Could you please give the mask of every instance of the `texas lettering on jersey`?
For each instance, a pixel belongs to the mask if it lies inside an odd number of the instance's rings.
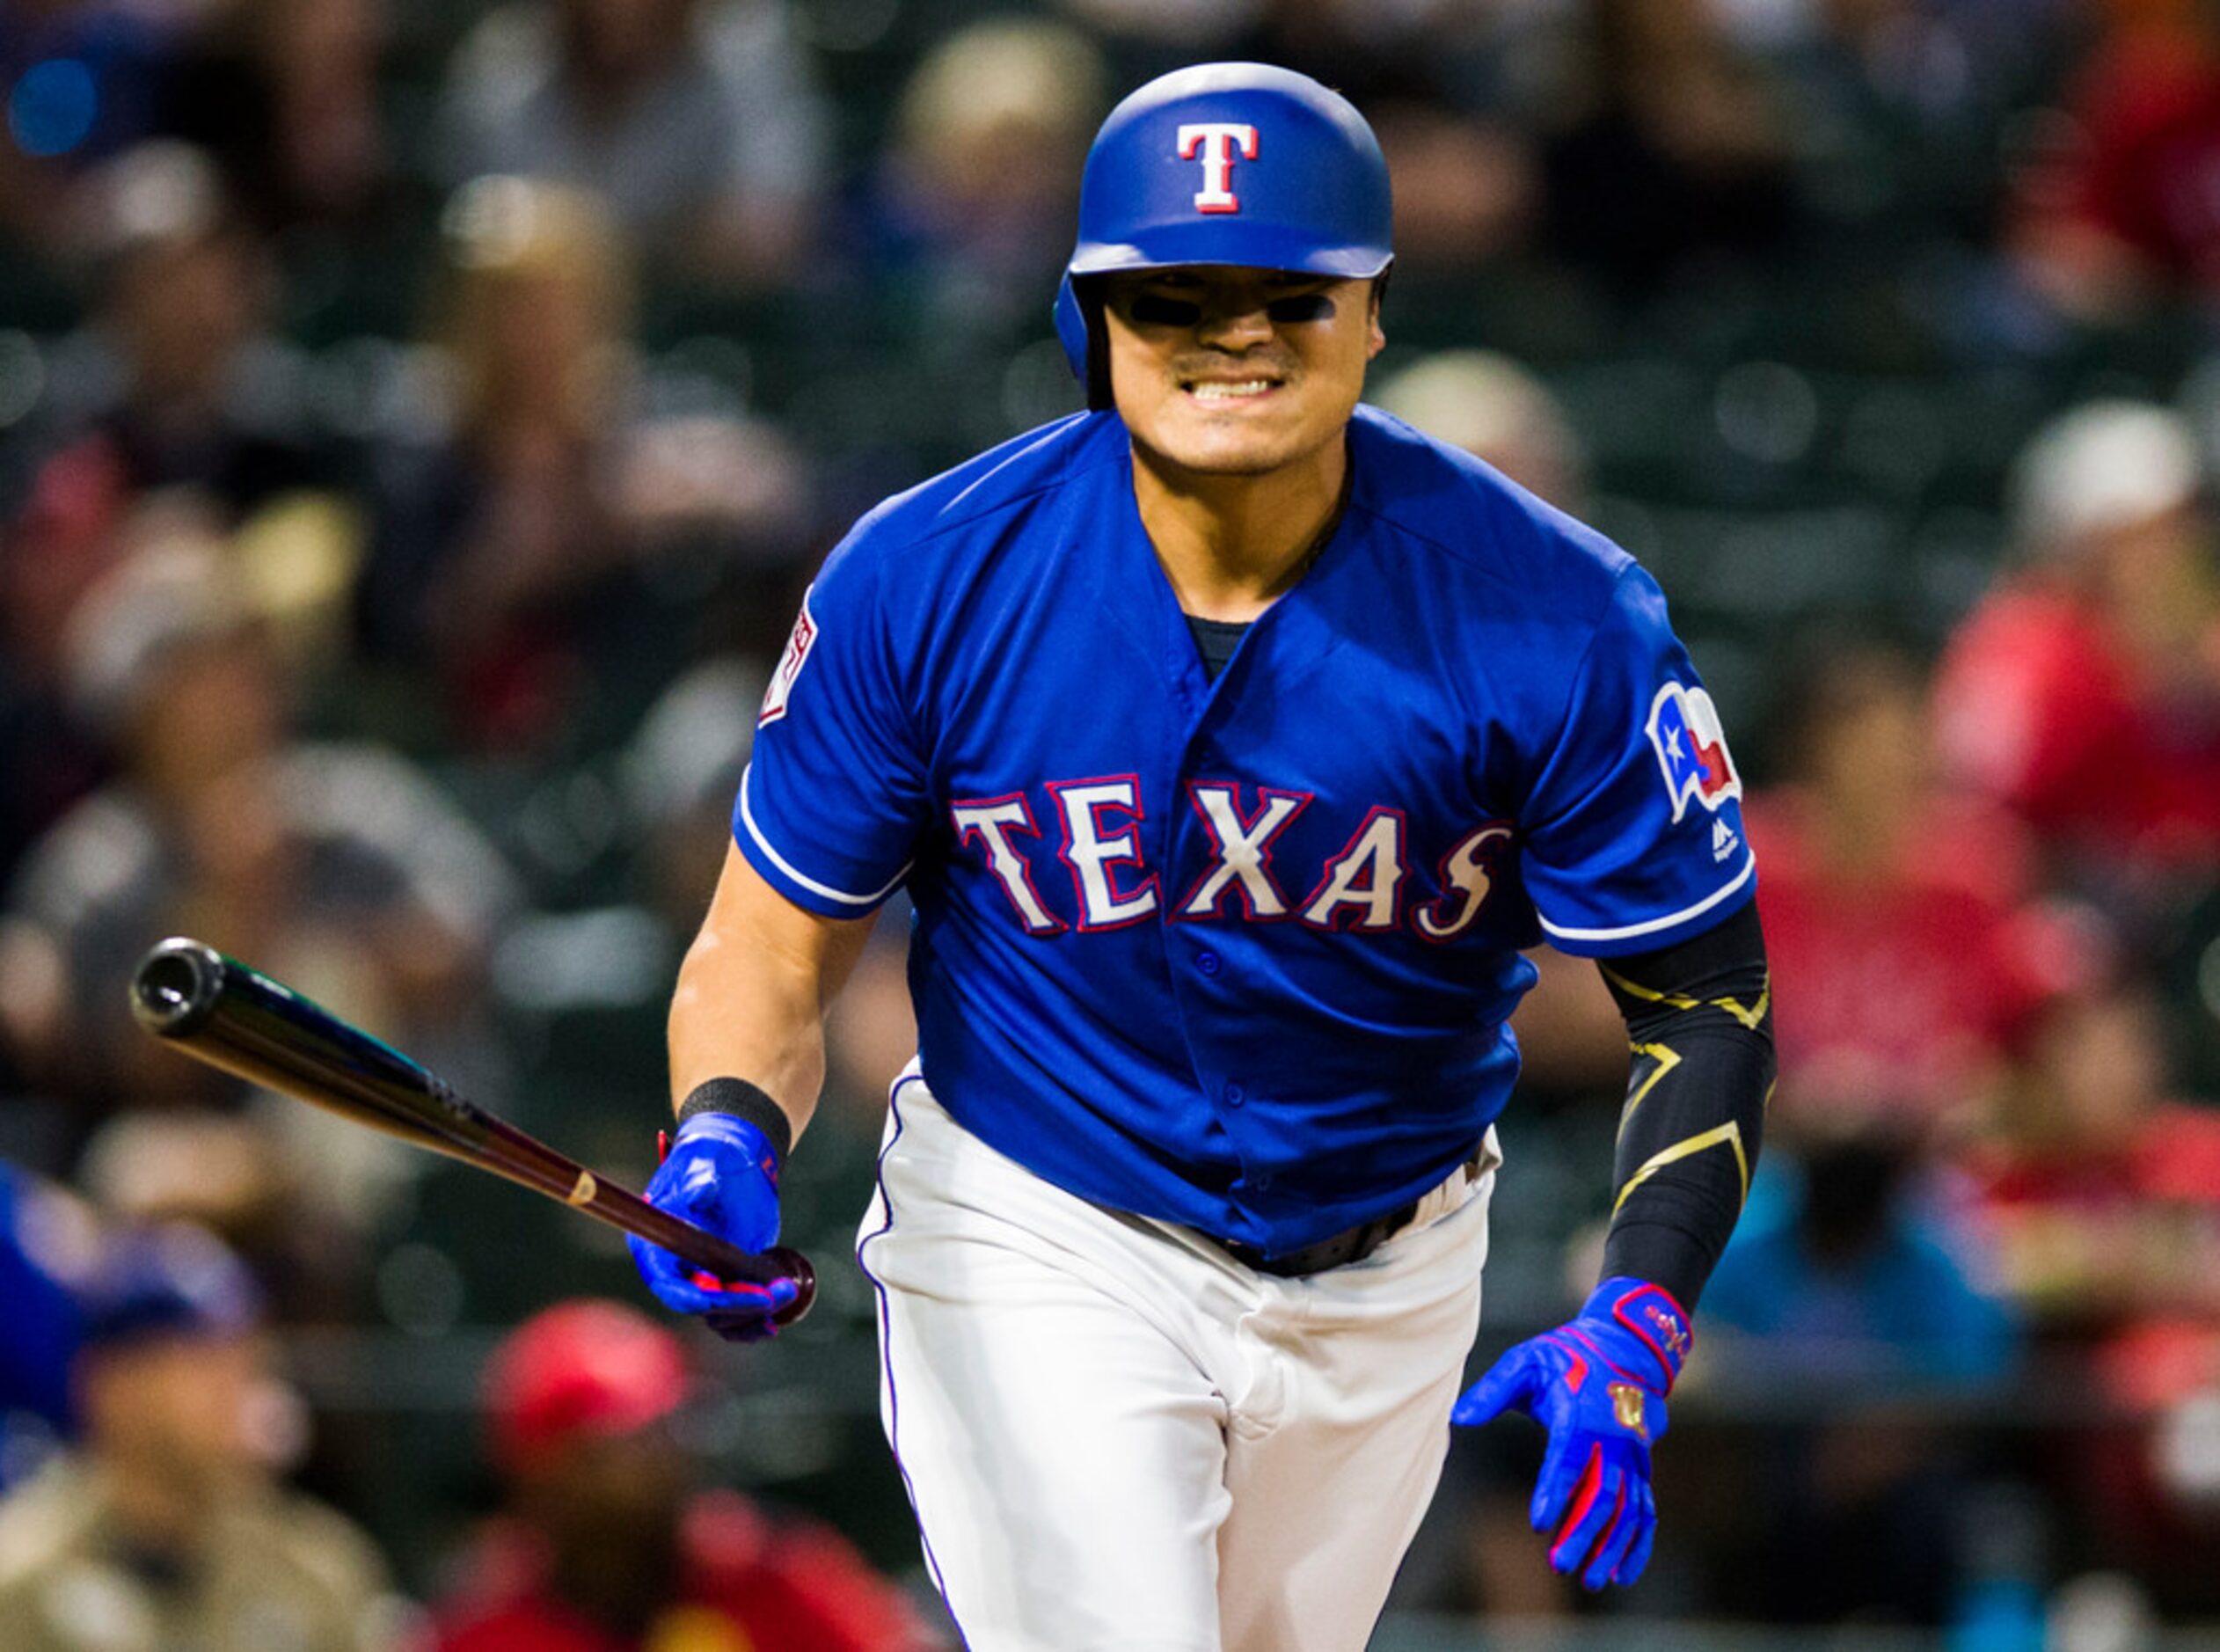
[[[1296,922],[1322,931],[1377,933],[1401,929],[1436,943],[1452,940],[1478,919],[1495,882],[1495,865],[1514,842],[1515,830],[1508,822],[1490,821],[1465,834],[1439,860],[1437,898],[1413,904],[1406,895],[1414,881],[1405,811],[1375,806],[1355,824],[1340,849],[1316,866],[1291,867],[1275,863],[1275,841],[1317,799],[1308,793],[1227,782],[1188,781],[1186,799],[1212,844],[1211,860],[1184,890],[1172,895],[1141,852],[1138,830],[1149,808],[1137,776],[1044,783],[1047,808],[1037,815],[1026,792],[953,802],[949,816],[957,842],[981,857],[1027,935],[1038,937],[1120,928],[1164,914],[1173,921]],[[1053,859],[1065,877],[1035,876]]]

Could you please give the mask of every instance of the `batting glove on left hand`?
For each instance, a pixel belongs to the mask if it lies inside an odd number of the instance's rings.
[[[682,1124],[644,1194],[647,1202],[753,1253],[774,1246],[779,1231],[777,1152],[758,1126],[733,1114],[704,1111]],[[700,1316],[709,1327],[727,1341],[754,1341],[777,1334],[771,1317],[792,1303],[799,1290],[795,1281],[778,1278],[766,1285],[722,1281],[636,1235],[626,1239],[639,1272],[659,1301],[674,1311]]]
[[[1554,1533],[1548,1560],[1558,1573],[1576,1574],[1589,1590],[1635,1582],[1649,1560],[1656,1524],[1649,1447],[1667,1431],[1666,1400],[1692,1342],[1688,1317],[1671,1296],[1656,1285],[1624,1276],[1603,1281],[1569,1324],[1513,1347],[1457,1404],[1451,1420],[1460,1425],[1483,1424],[1508,1410],[1521,1411],[1544,1424],[1550,1436],[1530,1514],[1535,1531]]]

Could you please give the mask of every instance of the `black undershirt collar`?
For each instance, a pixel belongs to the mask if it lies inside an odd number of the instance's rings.
[[[1216,683],[1253,621],[1223,622],[1189,614],[1185,616],[1197,647],[1208,682]],[[1353,468],[1344,475],[1341,490],[1333,509],[1304,552],[1296,573],[1297,581],[1306,574],[1337,530],[1347,505],[1354,472]]]
[[[1246,621],[1229,622],[1187,615],[1186,618],[1195,644],[1208,680],[1215,683],[1252,622]]]

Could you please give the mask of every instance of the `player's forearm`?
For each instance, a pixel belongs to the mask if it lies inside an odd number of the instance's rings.
[[[669,1012],[668,1036],[672,1100],[675,1107],[712,1079],[741,1078],[770,1096],[787,1115],[798,1138],[814,1110],[826,1071],[822,999],[817,983],[780,960],[769,959],[705,928],[683,961]]]
[[[1613,1215],[1606,1247],[1604,1276],[1640,1278],[1661,1285],[1691,1312],[1740,1215],[1756,1161],[1775,1070],[1769,981],[1756,909],[1751,904],[1709,932],[1679,947],[1604,964],[1604,976],[1627,1020],[1634,1057],[1615,1158]]]
[[[831,921],[796,909],[764,883],[736,851],[730,852],[707,917],[681,966],[668,1017],[668,1041],[673,1102],[681,1105],[702,1085],[719,1078],[738,1079],[765,1093],[786,1115],[798,1138],[814,1108],[826,1073],[823,1018],[867,940],[870,919]]]

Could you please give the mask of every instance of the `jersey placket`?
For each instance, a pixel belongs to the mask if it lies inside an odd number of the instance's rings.
[[[1232,1145],[1243,1174],[1229,1191],[1226,1224],[1219,1236],[1263,1247],[1271,1237],[1274,1184],[1267,1145],[1274,1132],[1268,1081],[1259,1071],[1264,1052],[1245,1048],[1224,1033],[1230,1002],[1238,998],[1242,953],[1260,944],[1253,926],[1237,920],[1182,917],[1179,906],[1216,864],[1217,844],[1199,813],[1191,785],[1216,781],[1235,787],[1235,812],[1261,780],[1230,761],[1219,744],[1219,732],[1239,713],[1245,695],[1281,679],[1271,673],[1284,657],[1284,627],[1302,609],[1300,590],[1289,592],[1258,618],[1214,683],[1206,682],[1183,615],[1168,646],[1179,649],[1185,683],[1202,689],[1189,699],[1185,736],[1172,759],[1168,793],[1172,806],[1162,841],[1165,899],[1158,917],[1172,994],[1198,1085]],[[1230,913],[1247,901],[1245,891],[1223,895],[1218,910]]]
[[[1187,619],[1134,512],[1132,524],[1148,561],[1157,599],[1156,627],[1187,715],[1187,733],[1172,763],[1169,794],[1176,801],[1161,844],[1165,897],[1158,917],[1173,1000],[1198,1085],[1232,1144],[1244,1174],[1230,1191],[1224,1237],[1267,1248],[1283,1195],[1275,1195],[1270,1144],[1276,1134],[1266,1051],[1245,1048],[1223,1029],[1239,1023],[1239,954],[1263,944],[1254,924],[1181,918],[1178,906],[1216,857],[1210,833],[1198,815],[1189,783],[1222,779],[1245,794],[1271,781],[1218,748],[1221,731],[1238,717],[1247,694],[1287,695],[1315,677],[1344,640],[1330,620],[1335,586],[1342,581],[1352,514],[1347,509],[1303,578],[1258,617],[1215,682],[1206,679]],[[1352,478],[1352,501],[1361,489]]]
[[[1205,676],[1192,632],[1133,504],[1123,511],[1129,588],[1143,592],[1138,631],[1155,637],[1155,658],[1185,734],[1165,755],[1165,808],[1154,852],[1162,871],[1157,924],[1172,1005],[1199,1089],[1233,1148],[1243,1174],[1230,1190],[1220,1237],[1261,1246],[1269,1233],[1260,1203],[1269,1208],[1273,1173],[1254,1167],[1269,1126],[1254,1075],[1224,1042],[1199,1036],[1222,1021],[1235,962],[1214,924],[1179,917],[1178,906],[1209,860],[1209,835],[1197,817],[1188,782],[1205,778],[1196,758],[1233,711],[1261,655],[1275,656],[1274,634],[1300,603],[1302,586],[1286,594],[1258,618],[1214,683]],[[1126,499],[1131,501],[1129,470],[1124,477]],[[1225,778],[1253,784],[1253,777],[1229,775]]]

